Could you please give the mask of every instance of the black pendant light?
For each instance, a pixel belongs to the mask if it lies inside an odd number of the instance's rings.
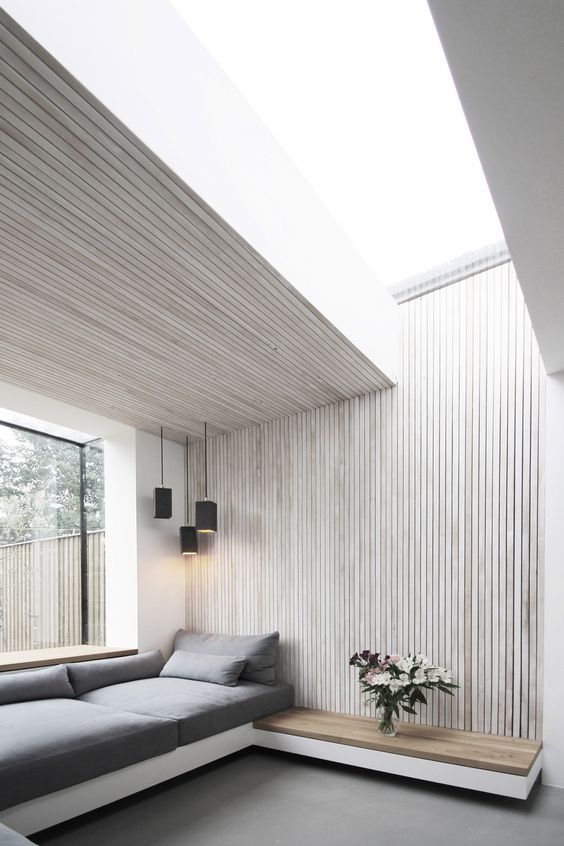
[[[198,545],[197,532],[195,526],[182,526],[180,529],[180,546],[182,555],[196,555],[198,552]]]
[[[189,518],[188,474],[188,438],[186,438],[185,451],[186,481],[186,490],[185,494],[186,510],[186,525],[180,528],[180,550],[182,555],[196,555],[198,552],[198,545],[197,532],[195,526],[188,526]]]
[[[154,517],[161,519],[169,519],[172,515],[172,489],[164,486],[164,464],[163,441],[163,429],[161,426],[160,431],[160,450],[161,472],[161,486],[154,489]]]
[[[204,499],[196,502],[196,531],[203,533],[213,533],[217,531],[217,507],[216,503],[208,499],[208,494],[207,453],[207,422],[204,425]]]

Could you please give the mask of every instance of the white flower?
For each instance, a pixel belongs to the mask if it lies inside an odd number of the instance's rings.
[[[447,671],[446,670],[443,672],[439,672],[440,680],[440,681],[448,684],[452,683],[452,678],[451,674]]]
[[[402,683],[403,687],[409,684],[411,680],[409,674],[405,673],[401,673],[399,679]]]
[[[411,656],[407,656],[402,658],[396,665],[400,671],[400,672],[405,673],[410,673],[410,672],[414,665],[414,660]]]
[[[390,691],[394,693],[403,688],[404,684],[402,683],[401,679],[397,678],[392,678],[389,684]]]
[[[379,686],[386,686],[390,683],[391,679],[391,675],[389,672],[385,672],[377,676],[376,676],[373,683]]]
[[[437,683],[440,681],[440,677],[437,673],[435,668],[431,668],[427,673],[427,681],[431,683]]]
[[[413,683],[418,685],[426,683],[427,679],[427,675],[423,669],[418,669],[415,674],[413,678]]]

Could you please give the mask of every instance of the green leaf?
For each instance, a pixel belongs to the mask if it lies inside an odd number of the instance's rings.
[[[438,685],[438,690],[448,695],[452,696],[454,695],[448,688],[441,684]]]

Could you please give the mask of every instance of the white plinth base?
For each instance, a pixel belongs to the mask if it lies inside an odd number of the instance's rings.
[[[0,812],[0,822],[24,835],[29,835],[103,806],[200,767],[252,745],[253,728],[250,723],[176,749],[170,752],[125,768],[23,803]]]
[[[530,771],[526,777],[466,766],[463,766],[384,752],[355,746],[281,733],[254,729],[253,734],[253,743],[257,746],[396,775],[514,798],[526,799],[541,770],[542,762],[542,750],[536,759]]]
[[[0,812],[0,822],[25,835],[29,835],[128,796],[251,746],[256,746],[387,773],[519,799],[526,799],[541,770],[542,762],[542,750],[526,777],[385,752],[349,745],[253,728],[251,723],[242,726],[180,748],[174,751],[45,796],[21,804]]]

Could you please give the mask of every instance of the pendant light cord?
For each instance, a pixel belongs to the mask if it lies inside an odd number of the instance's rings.
[[[161,425],[160,430],[160,440],[161,462],[161,487],[164,487],[164,463],[163,440],[163,428]]]
[[[188,515],[189,507],[188,482],[188,436],[186,436],[185,441],[185,499],[186,521],[186,527],[189,523],[189,513]]]
[[[204,426],[204,489],[205,487],[204,496],[204,500],[208,500],[208,488],[207,465],[207,424],[205,421]]]

